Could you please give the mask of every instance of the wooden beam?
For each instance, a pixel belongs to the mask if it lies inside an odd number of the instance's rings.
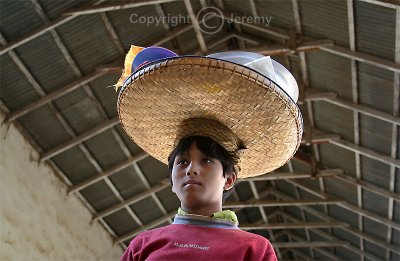
[[[82,73],[74,59],[71,55],[64,43],[63,43],[56,30],[52,29],[50,33],[60,51],[64,55],[65,59],[72,69],[76,77],[82,77]],[[97,108],[100,113],[104,118],[109,119],[106,112],[91,89],[88,84],[84,84],[83,87],[84,91],[88,96],[95,104]],[[102,171],[102,170],[94,157],[89,153],[87,149],[79,140],[76,144],[79,144],[79,147],[83,153],[85,153],[88,159],[98,171]],[[34,8],[41,18],[44,23],[49,23],[49,20],[46,14],[40,4],[37,0],[31,0]],[[121,201],[123,201],[123,197],[115,186],[111,181],[106,177],[105,182],[116,197]],[[139,225],[143,224],[136,214],[129,208],[126,209],[129,214]],[[108,20],[105,14],[102,14],[103,21],[104,21],[108,30],[113,30],[111,25]],[[65,123],[63,125],[67,131],[71,133],[73,137],[76,136],[74,132],[69,125],[70,124]],[[111,130],[116,139],[121,139],[118,135],[115,130]],[[118,40],[118,42],[115,42],[119,47],[121,54],[123,53],[122,47]],[[125,145],[120,144],[123,151],[126,152]],[[118,121],[118,118],[115,122],[115,125]],[[129,152],[127,157],[131,156]],[[113,39],[114,41],[119,39]],[[74,141],[75,137],[72,141]]]
[[[144,153],[144,152],[133,156],[125,161],[118,164],[105,171],[102,172],[75,185],[71,187],[70,188],[68,192],[69,195],[89,186],[107,177],[108,177],[117,172],[136,162],[141,160],[148,156],[148,154]]]
[[[349,109],[355,112],[361,113],[393,124],[400,125],[400,117],[384,112],[374,109],[365,105],[359,104],[355,104],[354,102],[346,100],[347,99],[337,97],[337,94],[330,92],[323,92],[312,88],[308,88],[309,92],[306,95],[305,99],[311,101],[324,101],[339,106],[343,108]]]
[[[169,186],[169,182],[162,181],[161,184],[149,189],[142,193],[138,195],[119,203],[118,204],[107,209],[99,213],[94,216],[93,221],[97,220],[113,213],[125,207],[141,200]],[[71,187],[69,193],[73,193],[80,189],[81,189],[100,180],[102,177],[97,177],[90,179]],[[118,171],[122,166],[129,167],[135,159],[134,157],[126,161],[113,167],[108,170],[110,176],[110,170]],[[341,172],[338,170],[327,170],[321,173],[324,177],[334,175]],[[290,173],[274,173],[278,176],[272,179],[279,179],[279,177],[285,179],[289,178],[287,174],[292,174]],[[298,174],[303,178],[307,178],[311,174]],[[292,173],[295,175],[297,173]],[[258,180],[257,178],[253,180]]]
[[[114,44],[122,57],[125,53],[125,51],[117,34],[108,17],[106,13],[101,13],[100,15],[103,22],[105,26],[107,31],[111,38]]]
[[[390,198],[399,202],[400,202],[400,196],[398,193],[392,192],[391,191],[380,187],[370,183],[364,180],[353,178],[350,174],[342,173],[343,174],[338,174],[334,177],[340,180],[351,184],[356,186],[360,186],[364,189],[369,190],[370,192],[378,194],[385,197]]]
[[[285,223],[275,223],[253,224],[248,224],[242,223],[239,227],[244,230],[260,230],[281,229],[298,229],[319,228],[340,227],[348,226],[350,225],[344,222],[331,222],[327,221],[329,222],[307,222]]]
[[[305,261],[317,261],[313,257],[306,254],[301,251],[298,251],[298,249],[292,248],[290,249],[283,250],[286,251],[290,252],[295,256],[295,260],[298,261],[304,260]],[[297,256],[298,256],[303,259],[298,259]],[[293,261],[293,259],[289,259],[291,260]],[[281,260],[279,261],[283,261],[285,260]],[[287,261],[289,261],[288,259]]]
[[[390,165],[395,167],[400,168],[400,160],[391,157],[387,155],[384,155],[373,150],[360,146],[348,141],[341,139],[337,140],[330,140],[330,143],[354,152],[357,152],[364,156],[371,158],[376,160]]]
[[[124,241],[128,240],[133,237],[134,237],[143,231],[148,230],[155,227],[160,225],[166,222],[170,219],[174,217],[176,215],[176,211],[173,211],[164,216],[161,217],[131,232],[126,233],[120,236],[114,240],[114,244],[118,244]]]
[[[312,254],[312,256],[315,256],[314,250],[325,256],[326,258],[326,260],[342,260],[334,254],[332,250],[332,247],[331,249],[319,248],[310,248],[310,250]],[[286,230],[285,233],[285,234],[290,240],[294,239],[295,241],[302,242],[311,242],[311,241],[296,234],[291,231]],[[342,240],[334,237],[333,237],[332,241],[340,241]],[[346,246],[347,245],[343,246],[346,247]]]
[[[42,154],[40,157],[40,161],[44,161],[57,155],[83,142],[97,135],[102,132],[111,128],[118,124],[119,124],[119,118],[117,117],[112,118],[114,119],[109,120],[90,130],[85,132],[78,136],[65,143],[59,145]]]
[[[79,88],[83,85],[88,83],[106,74],[107,72],[97,71],[92,73],[74,81],[67,85],[50,93],[27,105],[22,108],[8,114],[5,119],[6,122],[9,123],[26,114],[50,102]]]
[[[371,212],[364,209],[361,209],[345,201],[345,202],[341,201],[343,202],[337,204],[341,207],[363,216],[375,221],[384,225],[389,226],[395,229],[400,230],[400,224]],[[328,197],[332,199],[338,199],[338,198],[332,195],[318,191],[303,182],[294,180],[288,180],[286,181],[322,199],[324,199]]]
[[[244,51],[256,52],[265,55],[275,55],[294,54],[299,52],[318,51],[320,50],[320,47],[327,46],[334,46],[334,41],[330,40],[320,40],[304,41],[300,43],[294,48],[290,48],[286,46],[277,44],[269,45],[262,45],[260,41],[254,37],[241,33],[235,33],[238,38],[249,41],[252,43],[257,43],[262,46],[260,46],[249,48],[244,49]]]
[[[321,50],[343,57],[347,58],[368,64],[381,68],[395,72],[399,73],[400,71],[400,65],[394,62],[365,53],[354,51],[349,50],[346,48],[335,45],[336,46],[324,46],[320,47]]]
[[[352,51],[346,48],[335,45],[333,46],[329,45],[327,46],[323,45],[319,47],[320,50],[351,59],[361,62],[369,64],[395,72],[400,72],[400,65],[392,61],[388,60],[362,52]],[[266,27],[258,24],[252,24],[237,20],[231,18],[236,16],[232,13],[224,12],[223,17],[227,21],[239,23],[243,25],[270,35],[276,36],[286,40],[290,40],[289,32],[280,28],[270,26]]]
[[[260,39],[241,32],[236,32],[235,30],[233,34],[238,40],[242,40],[247,42],[254,46],[262,45]],[[246,50],[246,49],[245,45],[242,45],[244,46],[239,48],[245,48],[242,50]],[[263,40],[264,44],[266,43]]]
[[[359,249],[358,246],[355,246],[350,243],[343,247],[361,256],[365,256],[371,259],[372,260],[380,260],[376,256],[371,254],[368,252]],[[314,233],[331,241],[335,241],[339,239],[337,237],[322,230],[318,229],[312,229],[313,233]],[[302,221],[291,214],[285,213],[280,213],[283,215],[287,218],[293,222],[302,222]],[[294,235],[294,234],[288,231],[285,231],[287,235]],[[304,240],[298,236],[294,236],[300,241]],[[348,228],[346,227],[339,227],[342,229]],[[329,257],[332,259],[336,259],[337,258]],[[327,252],[322,254],[327,255]]]
[[[313,176],[311,173],[306,173],[284,172],[274,172],[267,174],[250,178],[243,179],[236,181],[238,182],[253,181],[261,181],[274,180],[289,179],[293,179],[314,178],[319,178],[332,177],[338,174],[343,173],[343,171],[339,169],[328,169],[324,170],[321,170]]]
[[[12,42],[8,43],[1,48],[0,49],[0,56],[15,48],[24,44],[54,29],[59,26],[60,26],[77,17],[77,15],[69,15],[71,16],[66,16],[60,17],[54,20],[49,22],[35,30],[34,30]],[[105,1],[106,0],[100,0],[95,2],[94,6],[95,6]]]
[[[126,240],[135,236],[143,231],[150,229],[158,225],[168,221],[176,212],[174,211],[157,219],[154,221],[131,232],[129,232],[115,239],[114,243],[117,244],[118,244]],[[267,196],[265,195],[269,193],[269,189],[267,189],[258,194],[262,197]],[[257,200],[254,198],[252,198],[252,200]]]
[[[398,117],[400,113],[400,74],[395,72],[393,82],[393,115]],[[395,62],[400,65],[400,3],[396,10],[396,18],[395,33],[396,31],[395,40]],[[391,153],[391,157],[395,159],[398,154],[399,146],[399,126],[392,124],[392,132]],[[390,193],[395,193],[398,176],[396,176],[396,169],[393,165],[390,168],[390,174],[389,189]],[[393,220],[395,216],[395,203],[393,198],[389,198],[388,203],[388,219]],[[391,228],[388,228],[386,237],[387,242],[392,242],[393,232]],[[386,259],[392,259],[392,255],[388,250],[386,253]]]
[[[55,99],[59,98],[67,94],[100,77],[108,73],[111,73],[115,71],[115,68],[112,70],[103,66],[99,66],[99,70],[95,70],[95,72],[80,78],[51,93],[46,95],[39,99],[27,105],[22,108],[8,114],[5,119],[6,122],[11,122],[20,117],[48,103]],[[152,43],[149,43],[149,46],[160,45],[181,34],[187,31],[193,27],[189,26],[182,26],[184,27],[179,27],[175,30],[167,33],[158,40]],[[121,59],[118,59],[115,62],[121,63]],[[110,63],[113,64],[114,62]]]
[[[152,5],[178,1],[176,0],[137,0],[134,2],[129,1],[104,4],[96,6],[83,7],[79,8],[71,9],[64,12],[63,15],[76,15],[74,16],[106,12],[110,11],[114,11],[139,7],[148,5]]]
[[[355,30],[354,13],[354,0],[347,0],[347,8],[349,24],[349,33],[350,51],[356,51]],[[355,60],[351,60],[351,74],[352,96],[352,103],[356,105],[359,103],[358,83],[357,74],[357,63]],[[359,118],[360,118],[359,112],[354,110],[353,113],[354,139],[354,143],[359,146],[360,140],[360,132],[359,128],[360,122]],[[358,179],[361,179],[361,167],[360,154],[356,151],[355,155],[356,175]],[[359,207],[362,207],[362,188],[357,185],[357,191],[358,203]],[[362,230],[363,223],[362,216],[359,216],[359,226]],[[361,238],[360,243],[363,249],[364,244],[363,240]],[[364,255],[360,258],[364,259]]]
[[[238,23],[247,27],[258,30],[270,35],[282,38],[288,40],[289,38],[288,33],[286,30],[279,28],[273,28],[270,26],[267,27],[263,25],[257,24],[252,24],[244,22],[240,19],[233,19],[236,15],[232,13],[226,11],[222,11],[223,14],[222,19],[223,17],[226,21],[231,22]]]
[[[48,32],[53,29],[66,23],[76,17],[77,16],[65,16],[67,17],[62,17],[58,18],[43,26],[42,26],[35,30],[23,36],[18,39],[7,44],[1,48],[0,49],[0,55],[7,53],[7,52],[16,48]]]
[[[306,141],[306,145],[312,145],[310,144],[313,139],[314,133],[311,129],[315,126],[312,108],[312,103],[305,101],[305,97],[306,91],[310,85],[307,65],[306,56],[304,52],[299,52],[298,55],[300,61],[299,63],[300,75],[301,75],[299,87],[299,103],[304,103],[307,111],[304,118],[305,130],[309,132],[304,136],[304,140]],[[298,0],[292,0],[291,3],[293,16],[295,24],[295,34],[293,33],[292,39],[289,43],[289,46],[297,47],[296,39],[303,37],[303,31],[301,19],[301,14]],[[313,144],[311,147],[312,151],[310,163],[312,175],[316,173],[315,169],[316,163],[320,158],[319,149],[317,144]],[[311,237],[309,229],[305,229],[306,241],[311,241]],[[307,221],[307,217],[304,212],[302,208],[300,208],[300,213],[302,217],[303,221]],[[299,189],[295,188],[296,199],[301,199],[301,195]],[[323,190],[325,184],[323,179],[319,179],[320,186]],[[314,258],[315,256],[314,248],[310,248],[311,258]],[[325,211],[327,211],[327,205],[323,206]],[[293,171],[293,167],[291,165],[290,170]],[[318,45],[318,50],[322,46]],[[289,63],[290,65],[290,58]]]
[[[327,199],[321,200],[317,199],[319,200],[278,200],[280,201],[272,200],[261,200],[249,202],[226,202],[223,204],[223,208],[241,208],[260,207],[258,206],[265,207],[270,207],[291,206],[298,206],[315,205],[334,204],[338,204],[342,202],[346,202],[343,200],[337,200]]]
[[[397,9],[398,9],[400,4],[398,0],[360,0],[358,1],[369,3],[371,4],[380,6],[388,8]]]
[[[342,247],[349,244],[349,243],[345,241],[341,241],[337,240],[338,241],[321,241],[305,242],[307,241],[299,242],[271,242],[274,248],[312,248],[331,247]]]
[[[357,229],[351,226],[347,227],[341,227],[342,230],[355,236],[363,238],[364,240],[368,240],[370,243],[389,249],[394,252],[400,255],[400,250],[397,246],[391,245],[386,242],[378,237],[366,234],[361,232]],[[310,214],[322,220],[332,222],[337,222],[338,220],[309,206],[301,206],[300,208],[306,211]],[[275,189],[269,190],[279,198],[287,200],[293,200],[294,198],[290,196]],[[324,237],[331,238],[331,240],[337,239],[330,234],[329,234],[320,230],[314,230],[314,231]],[[304,222],[296,217],[294,220],[294,216],[290,215],[292,218],[288,219],[294,222]],[[282,212],[279,214],[288,216],[289,214],[285,212]]]
[[[170,182],[169,179],[164,179],[157,185],[141,193],[130,198],[102,211],[95,214],[92,220],[92,222],[94,222],[111,214],[116,212],[121,209],[138,202],[144,199],[152,194],[156,193],[170,186]]]
[[[192,5],[190,0],[184,0],[184,3],[186,7],[186,9],[190,18],[191,23],[193,26],[196,36],[198,42],[200,47],[200,49],[204,54],[207,53],[207,48],[206,43],[203,36],[200,28],[199,23],[195,14],[194,13]]]

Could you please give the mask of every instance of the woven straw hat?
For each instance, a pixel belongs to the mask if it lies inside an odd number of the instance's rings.
[[[210,57],[186,56],[178,56],[154,61],[135,71],[131,76],[127,78],[119,94],[117,107],[122,126],[129,136],[145,151],[158,160],[167,164],[167,157],[181,138],[194,135],[207,136],[215,140],[229,152],[238,155],[240,159],[238,178],[245,178],[268,173],[284,165],[294,154],[300,145],[303,128],[301,113],[295,102],[280,86],[262,74],[246,66],[229,61]]]

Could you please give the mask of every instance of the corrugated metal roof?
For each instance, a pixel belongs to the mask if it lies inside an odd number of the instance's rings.
[[[346,174],[353,175],[355,176],[356,171],[354,162],[355,162],[355,153],[345,149],[331,144],[323,144],[319,146],[319,150],[321,157],[322,166],[334,168],[339,168],[346,172]]]
[[[395,48],[395,28],[396,10],[387,8],[360,1],[355,1],[355,28],[356,50],[372,54],[379,57],[385,58],[394,62]]]
[[[307,52],[306,56],[308,67],[310,86],[314,88],[326,91],[331,91],[338,94],[339,96],[352,100],[352,92],[351,81],[348,79],[351,79],[351,73],[350,60],[346,58],[340,57],[329,53],[323,52]]]
[[[37,38],[33,41],[21,46],[16,50],[21,60],[25,65],[43,90],[47,93],[54,91],[76,79],[72,69],[68,64],[65,58],[55,43],[51,35],[47,33]]]
[[[139,226],[136,222],[132,220],[132,218],[125,209],[116,212],[104,218],[106,222],[115,232],[117,236],[120,236],[124,234],[139,228]]]
[[[82,88],[81,88],[69,93],[55,101],[54,104],[61,110],[64,117],[77,134],[82,133],[98,125],[104,121],[104,118],[97,109],[95,105],[93,100],[86,94]]]
[[[358,227],[358,215],[353,212],[335,205],[332,205],[328,207],[329,215],[330,216],[336,219],[350,224],[354,227]]]
[[[159,217],[163,215],[163,214],[160,209],[157,205],[153,198],[149,197],[145,199],[140,201],[139,202],[132,205],[131,206],[132,209],[137,215],[144,224],[148,223],[155,220]]]
[[[110,179],[111,181],[118,190],[121,195],[123,198],[127,199],[134,196],[146,191],[147,189],[145,185],[141,182],[141,180],[133,167],[132,166],[119,171],[111,176]]]
[[[118,81],[119,77],[115,74],[107,74],[89,83],[89,85],[95,96],[99,101],[107,115],[108,118],[118,117],[116,106],[117,102],[117,96],[115,91],[112,86]]]
[[[392,137],[391,139],[392,131],[392,124],[387,123],[375,118],[367,116],[362,115],[360,118],[360,123],[362,127],[360,134],[361,142],[360,144],[368,148],[374,149],[374,150],[383,154],[384,155],[390,155],[391,151],[391,147]]]
[[[359,237],[356,236],[341,229],[333,228],[332,230],[333,234],[341,239],[343,239],[352,243],[354,246],[359,247],[360,243]],[[354,255],[353,255],[355,259],[358,256]],[[336,249],[339,250],[340,248]],[[352,253],[350,252],[349,252],[350,254]]]
[[[335,241],[324,236],[324,232],[359,249],[355,252],[346,247],[335,247],[330,253],[340,259],[360,259],[360,250],[379,259],[389,259],[384,245],[364,240],[362,246],[354,231],[387,242],[388,225],[384,221],[388,219],[389,199],[370,188],[358,195],[356,183],[333,177],[322,179],[303,179],[300,184],[283,180],[253,182],[262,200],[276,200],[295,199],[299,201],[321,198],[310,191],[344,200],[357,210],[353,212],[339,204],[308,206],[261,207],[268,216],[277,211],[302,222],[325,222],[332,219],[350,224],[352,229],[341,228],[262,230],[251,231],[270,238],[275,234],[277,242],[296,242],[296,236],[305,241]],[[143,152],[118,125],[81,143],[89,155],[89,159],[77,145],[51,158],[51,159],[74,186],[99,174],[92,164],[98,164],[105,171],[128,159],[118,141],[120,137],[133,156]],[[113,41],[100,14],[81,15],[54,29],[84,76],[94,72],[98,67],[123,58],[118,47]],[[81,87],[51,102],[78,136],[117,116],[116,106],[117,96],[112,86],[118,78],[117,73],[109,73],[89,83],[94,99]],[[149,156],[136,162],[138,169],[131,165],[111,175],[107,182],[103,179],[75,193],[80,193],[97,212],[116,205],[123,199],[134,197],[148,190],[142,178],[146,179],[151,187],[159,185],[161,180],[169,176],[167,167]],[[48,32],[12,49],[48,95],[80,78],[62,54],[52,35]],[[354,4],[355,14],[356,50],[367,54],[394,61],[395,10],[356,0]],[[338,45],[349,49],[347,1],[299,0],[301,25],[305,36],[320,39],[332,39]],[[351,59],[316,50],[306,53],[308,75],[311,87],[320,91],[336,93],[340,99],[352,102]],[[146,46],[170,33],[162,24],[131,22],[132,17],[159,18],[156,7],[150,5],[134,8],[105,12],[125,52],[133,44]],[[392,115],[394,106],[394,75],[391,71],[357,61],[359,104]],[[56,117],[50,106],[45,105],[17,119],[45,152],[72,139]],[[36,100],[40,97],[7,53],[0,56],[1,75],[1,101],[12,113]],[[43,23],[30,2],[1,1],[0,30],[9,43],[41,27]],[[338,134],[342,140],[354,143],[354,126],[353,111],[325,101],[314,101],[312,105],[315,128],[330,134]],[[393,124],[360,113],[360,146],[387,158],[391,153]],[[256,38],[263,45],[289,46],[283,38],[244,25],[235,26],[226,22],[218,33],[203,35],[210,52],[238,48],[238,42],[235,38],[210,49],[211,44],[241,28],[242,36]],[[400,190],[399,168],[394,169],[395,180],[390,180],[391,165],[361,154],[360,159],[361,178],[369,186],[376,186],[394,194]],[[356,153],[325,141],[317,144],[320,160],[317,164],[318,171],[328,168],[342,169],[345,176],[356,178]],[[291,1],[255,0],[257,15],[272,17],[269,29],[294,30],[295,24]],[[118,237],[141,228],[125,208],[102,218]],[[148,194],[144,199],[128,207],[145,224],[162,217],[164,213],[152,195]],[[161,45],[184,54],[200,51],[194,29],[190,30]],[[84,6],[88,1],[70,1],[64,2],[39,0],[40,5],[50,20],[59,19],[64,11]],[[311,166],[307,163],[315,149],[302,144],[299,155],[276,172],[288,172],[311,173]],[[187,17],[187,10],[183,0],[161,4],[172,31],[177,26],[170,17]],[[297,259],[302,257],[296,251],[317,260],[327,260],[327,255],[315,248],[287,249],[282,259]],[[252,16],[250,1],[223,1],[225,11],[241,16]],[[155,194],[168,214],[180,205],[169,186]],[[297,53],[273,56],[292,71],[300,83],[300,60]],[[248,182],[240,182],[228,201],[254,200],[255,196]],[[260,208],[252,207],[236,211],[242,223],[263,222]],[[400,222],[400,206],[396,198],[393,204],[393,222]],[[392,230],[391,246],[399,245],[400,232],[396,228]],[[277,213],[269,222],[285,223],[293,220]],[[191,1],[195,13],[202,9],[201,1]],[[363,231],[359,230],[360,215],[356,211],[367,211],[363,218]],[[368,211],[375,214],[382,222],[373,221],[368,216]],[[392,261],[400,257],[395,251],[390,251]],[[304,105],[300,105],[303,114],[308,113]],[[213,18],[210,23],[219,23],[218,18]],[[363,206],[358,209],[359,198]],[[399,149],[394,160],[399,159]],[[118,4],[109,0],[107,4]]]
[[[255,4],[257,8],[257,15],[267,17],[271,19],[270,25],[279,27],[284,28],[289,30],[294,27],[294,21],[292,4],[290,1],[262,0],[255,0]]]
[[[12,41],[18,39],[20,36],[25,35],[36,29],[42,25],[41,19],[34,9],[31,2],[27,1],[18,1],[6,0],[0,2],[0,16],[1,32],[7,41]]]
[[[55,163],[61,170],[72,184],[76,184],[85,180],[91,177],[95,176],[96,172],[95,168],[87,161],[85,156],[81,150],[77,147],[74,147],[52,158]]]
[[[347,7],[347,1],[343,0],[318,0],[314,1],[304,0],[300,0],[299,3],[303,31],[307,36],[323,39],[330,39],[334,40],[336,44],[346,47],[349,47]]]
[[[162,179],[169,177],[169,174],[168,167],[162,163],[149,156],[139,162],[138,161],[138,165],[141,170],[145,176],[150,185],[153,186],[159,184]]]
[[[296,194],[294,186],[286,182],[280,180],[276,180],[278,181],[275,181],[275,185],[278,190],[283,192],[291,197],[296,198]]]
[[[53,20],[59,18],[62,14],[65,11],[70,9],[79,7],[87,4],[99,2],[101,1],[85,0],[71,0],[65,1],[43,0],[37,0],[49,19],[49,20]]]
[[[100,65],[110,63],[121,56],[107,31],[103,21],[99,15],[94,14],[92,15],[78,16],[78,17],[60,26],[57,30],[61,39],[66,45],[69,52],[79,68],[82,74],[87,74],[95,70]]]
[[[315,125],[317,129],[324,131],[328,133],[335,133],[340,135],[344,139],[353,142],[354,140],[354,122],[353,115],[352,111],[345,108],[339,107],[330,103],[322,101],[313,103],[314,109],[315,109],[314,113]],[[334,113],[331,112],[334,111]]]
[[[167,212],[169,213],[176,210],[181,205],[179,200],[172,191],[171,187],[168,187],[157,193],[156,194],[159,199],[163,205],[164,205]]]
[[[387,229],[385,225],[380,223],[381,222],[377,222],[370,219],[364,219],[363,221],[363,225],[365,233],[372,235],[378,238],[385,239],[387,234]]]
[[[36,110],[31,113],[20,118],[20,123],[28,130],[32,137],[45,151],[69,140],[71,137],[63,127],[53,112],[47,105]]]
[[[36,100],[40,97],[33,87],[19,69],[16,64],[12,61],[11,57],[7,54],[2,56],[0,60],[0,71],[1,75],[0,80],[1,87],[0,96],[3,103],[12,111],[14,111]],[[18,89],[16,87],[18,83]]]
[[[250,5],[248,1],[234,1],[230,0],[232,1],[223,1],[224,9],[225,10],[229,10],[229,12],[234,14],[237,15],[250,15],[251,13]]]
[[[128,136],[124,130],[122,129],[121,125],[119,125],[115,127],[115,128],[126,145],[132,154],[134,155],[138,154],[143,151],[140,147],[139,147],[133,142],[132,141]]]
[[[359,63],[358,68],[358,72],[359,78],[358,82],[359,88],[359,99],[360,103],[385,112],[393,113],[394,99],[394,76],[393,72],[381,69],[371,65]]]
[[[96,183],[81,190],[80,192],[88,201],[94,209],[98,212],[99,212],[117,204],[119,201],[108,185],[107,185],[105,181],[101,180],[103,181],[96,182]]]
[[[370,183],[386,189],[389,189],[390,179],[390,175],[387,174],[390,173],[390,167],[389,165],[372,159],[368,157],[362,156],[361,157],[361,163],[362,175],[363,179],[369,182]]]
[[[130,9],[120,10],[113,12],[107,14],[112,25],[121,43],[125,50],[129,50],[129,48],[132,44],[140,46],[146,46],[154,41],[160,37],[157,36],[167,33],[162,24],[157,24],[155,19],[159,16],[156,10],[153,6],[143,6],[134,9]]]
[[[99,163],[103,170],[106,170],[111,168],[115,165],[127,159],[123,152],[120,146],[115,139],[113,135],[111,130],[107,130],[84,142],[84,143],[93,156]]]

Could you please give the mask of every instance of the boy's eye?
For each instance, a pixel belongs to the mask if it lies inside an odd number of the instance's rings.
[[[207,159],[207,158],[203,160],[205,163],[211,163],[213,161],[211,159]]]
[[[177,165],[181,165],[186,163],[187,161],[183,159],[182,160],[178,160]]]

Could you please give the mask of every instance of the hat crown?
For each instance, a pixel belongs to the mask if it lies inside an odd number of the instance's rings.
[[[244,143],[237,136],[232,130],[218,120],[214,119],[209,116],[208,118],[198,117],[189,118],[184,120],[180,123],[178,127],[175,141],[175,145],[183,138],[191,136],[205,136],[210,138],[217,142],[229,152],[231,153],[236,152],[240,149],[244,149],[245,147]]]
[[[177,132],[173,148],[176,147],[180,140],[187,137],[194,136],[201,136],[210,138],[216,142],[224,148],[233,159],[234,167],[236,174],[239,174],[240,168],[240,156],[241,150],[245,149],[245,145],[235,133],[228,127],[216,119],[209,117],[205,118],[201,117],[195,117],[182,120],[177,129]]]

